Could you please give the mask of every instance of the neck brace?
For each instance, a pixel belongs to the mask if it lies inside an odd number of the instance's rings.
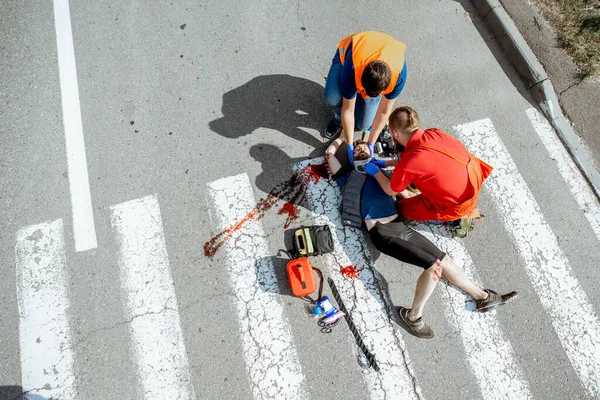
[[[354,160],[354,164],[355,170],[361,173],[366,173],[364,168],[366,165],[371,159],[370,157],[369,159],[361,160]]]

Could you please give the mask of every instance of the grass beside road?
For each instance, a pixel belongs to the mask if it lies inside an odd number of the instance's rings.
[[[560,46],[564,48],[579,66],[582,77],[600,77],[600,0],[532,0],[555,31]]]

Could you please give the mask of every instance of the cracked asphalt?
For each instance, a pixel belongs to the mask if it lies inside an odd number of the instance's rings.
[[[523,199],[509,186],[485,185],[478,205],[486,217],[465,240],[450,239],[436,228],[418,227],[462,265],[483,286],[520,292],[517,300],[488,315],[474,315],[468,296],[446,285],[438,288],[425,309],[425,318],[435,331],[434,340],[419,340],[402,328],[395,309],[410,304],[420,269],[396,261],[376,251],[364,235],[338,223],[339,191],[332,181],[322,178],[305,192],[284,189],[298,170],[322,156],[327,144],[321,133],[329,117],[323,101],[324,80],[339,40],[350,32],[371,29],[384,31],[407,43],[408,80],[398,103],[414,106],[424,124],[458,134],[458,126],[489,119],[493,126],[487,136],[498,135],[516,168],[509,176],[525,183],[554,240],[554,250],[569,263],[578,293],[584,293],[592,314],[600,309],[600,275],[594,257],[600,240],[589,217],[599,218],[597,200],[583,208],[526,114],[536,103],[470,1],[441,0],[349,2],[193,2],[185,0],[156,3],[107,1],[69,3],[89,179],[98,248],[83,252],[75,251],[54,22],[53,6],[29,0],[7,0],[0,7],[0,274],[0,399],[14,399],[37,387],[23,387],[22,350],[36,343],[22,343],[20,327],[27,315],[20,311],[18,279],[20,241],[17,233],[28,227],[60,220],[63,226],[66,311],[70,336],[60,363],[73,353],[74,398],[145,399],[136,352],[140,348],[130,331],[135,323],[177,316],[181,335],[164,348],[185,348],[160,365],[147,364],[152,373],[186,357],[190,383],[197,399],[307,398],[380,399],[478,399],[495,397],[494,389],[520,391],[518,397],[553,399],[597,397],[576,368],[555,326],[561,324],[543,303],[545,284],[538,285],[535,271],[546,271],[546,253],[538,252],[532,269],[513,233],[532,227],[528,214],[512,220],[516,229],[506,229],[505,220],[512,210],[501,199]],[[277,252],[289,245],[289,232],[300,225],[329,224],[340,244],[333,253],[312,259],[333,280],[365,344],[377,360],[381,372],[364,368],[364,357],[344,320],[326,335],[289,290],[285,269],[287,258]],[[160,297],[152,278],[129,293],[123,284],[122,236],[116,232],[114,207],[154,195],[162,217],[148,220],[162,231],[133,235],[142,242],[164,238],[164,248],[139,246],[156,256],[165,255],[160,264],[173,280],[161,286],[175,293],[144,312],[129,313],[127,298],[134,293],[143,305],[153,304]],[[262,210],[210,256],[203,246],[230,225],[254,209]],[[581,82],[553,79],[561,100],[586,103]],[[569,113],[585,140],[595,141],[593,110],[575,105],[583,119]],[[357,280],[342,277],[338,268],[348,265],[365,266]],[[543,235],[531,231],[528,249],[546,249]],[[169,337],[159,322],[145,333],[154,338]],[[294,197],[299,215],[279,211]],[[211,190],[219,180],[234,180],[226,189]],[[34,339],[48,333],[42,325],[30,333]],[[534,19],[515,20],[525,32]],[[39,311],[57,303],[39,301]],[[182,374],[169,384],[186,384]],[[595,364],[591,360],[588,366],[593,380]],[[509,9],[519,2],[501,1]],[[326,282],[324,293],[333,297]]]

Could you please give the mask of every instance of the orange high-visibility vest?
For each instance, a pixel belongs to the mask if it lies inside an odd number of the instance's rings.
[[[388,86],[382,93],[382,95],[388,94],[393,90],[402,71],[405,60],[406,45],[392,37],[383,33],[372,31],[367,31],[349,35],[340,42],[338,48],[341,62],[343,65],[348,48],[352,43],[352,58],[355,74],[355,81],[358,93],[365,99],[367,96],[361,82],[362,75],[365,68],[370,62],[377,60],[384,61],[390,68],[392,77]]]

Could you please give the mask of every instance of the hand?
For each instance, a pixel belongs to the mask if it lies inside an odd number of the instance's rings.
[[[373,156],[374,154],[374,144],[369,141],[367,143],[368,149],[369,147],[370,155]]]
[[[354,160],[353,162],[354,152],[354,146],[353,144],[349,144],[347,145],[348,153],[348,158],[352,166],[354,166]]]
[[[380,168],[372,161],[365,165],[364,169],[366,173],[374,177],[379,171],[380,173]]]
[[[380,168],[384,168],[386,167],[386,163],[385,160],[376,159],[372,159],[372,161],[371,162],[376,165],[376,166]]]

